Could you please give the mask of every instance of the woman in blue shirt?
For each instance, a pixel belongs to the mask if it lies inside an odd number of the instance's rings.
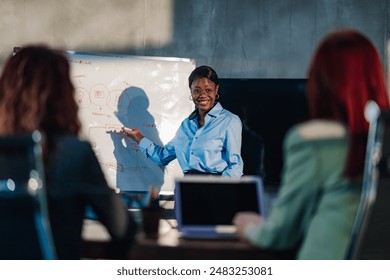
[[[242,124],[239,117],[224,109],[218,101],[219,80],[215,71],[210,66],[199,66],[189,75],[190,99],[194,102],[196,109],[181,124],[174,138],[163,147],[155,144],[150,140],[143,136],[140,130],[136,128],[122,128],[123,132],[138,143],[141,152],[157,164],[164,166],[176,158],[180,165],[184,174],[212,174],[230,177],[241,177],[243,174],[243,163],[240,152],[241,147]]]

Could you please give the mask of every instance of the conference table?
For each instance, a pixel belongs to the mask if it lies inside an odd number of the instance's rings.
[[[238,239],[223,239],[219,240],[211,239],[190,239],[182,238],[176,227],[175,220],[161,219],[160,221],[159,234],[157,238],[147,238],[142,231],[137,234],[136,241],[128,255],[128,259],[147,260],[222,260],[231,259],[236,260],[265,259],[269,260],[278,259],[294,259],[295,254],[295,250],[283,251],[277,251],[265,250],[254,246],[245,241]],[[108,245],[108,235],[98,221],[90,220],[86,220],[83,232],[83,258],[88,259],[105,259],[105,252]]]

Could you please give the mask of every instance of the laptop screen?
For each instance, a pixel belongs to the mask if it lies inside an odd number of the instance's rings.
[[[246,176],[236,179],[212,176],[187,176],[176,180],[175,199],[175,208],[179,226],[192,226],[200,225],[204,226],[225,225],[231,225],[233,217],[237,212],[246,211],[252,211],[264,215],[264,198],[262,181],[259,177],[253,176]]]

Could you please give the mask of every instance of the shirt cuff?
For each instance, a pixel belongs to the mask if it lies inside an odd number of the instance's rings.
[[[139,143],[138,146],[139,146],[141,150],[146,150],[149,146],[153,145],[153,142],[147,138],[145,137],[143,137]]]

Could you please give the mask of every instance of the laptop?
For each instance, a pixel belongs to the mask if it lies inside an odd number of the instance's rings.
[[[193,175],[175,179],[175,211],[177,222],[177,226],[182,238],[238,238],[235,227],[232,223],[232,219],[237,212],[246,211],[256,212],[261,215],[265,216],[265,200],[263,183],[261,178],[257,176],[244,176],[240,178],[232,178],[216,176],[199,176]]]

